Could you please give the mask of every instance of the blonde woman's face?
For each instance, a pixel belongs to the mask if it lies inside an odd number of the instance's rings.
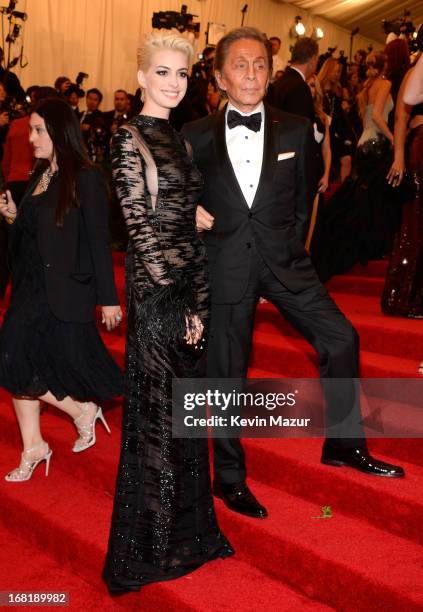
[[[140,85],[144,91],[144,102],[148,108],[150,113],[156,113],[160,116],[164,110],[176,107],[185,95],[187,89],[188,77],[188,60],[187,56],[184,52],[170,49],[163,49],[155,52],[152,57],[150,66],[147,71],[138,71],[138,80]]]

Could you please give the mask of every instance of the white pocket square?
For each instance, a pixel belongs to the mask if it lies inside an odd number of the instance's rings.
[[[295,157],[296,153],[294,152],[287,152],[285,153],[279,153],[278,156],[277,160],[280,161],[288,159]]]

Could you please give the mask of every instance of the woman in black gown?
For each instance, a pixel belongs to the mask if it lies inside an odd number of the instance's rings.
[[[107,214],[108,206],[107,192],[103,178],[93,167],[86,154],[75,114],[65,101],[51,97],[40,103],[30,117],[30,138],[37,161],[29,185],[18,212],[9,192],[0,196],[0,211],[11,225],[9,252],[12,269],[12,297],[0,334],[0,385],[11,392],[24,446],[20,466],[5,476],[8,482],[28,481],[39,462],[46,461],[46,475],[52,453],[40,430],[40,399],[58,408],[73,418],[79,434],[73,448],[74,452],[80,452],[96,443],[95,424],[99,418],[107,428],[102,411],[91,399],[106,400],[122,393],[122,377],[119,369],[107,351],[99,335],[94,320],[95,305],[99,302],[102,306],[102,317],[110,330],[117,325],[122,317],[115,289],[111,254],[108,242]]]
[[[169,114],[186,92],[188,68],[193,49],[186,40],[172,33],[152,35],[140,49],[138,55],[139,81],[144,93],[143,112],[119,130],[113,140],[112,161],[115,186],[128,227],[129,243],[126,265],[128,329],[127,336],[122,447],[107,556],[103,576],[112,593],[135,590],[148,583],[175,578],[191,571],[211,559],[231,555],[233,551],[217,525],[211,493],[207,440],[172,439],[172,378],[194,377],[198,370],[198,344],[206,333],[209,313],[205,252],[195,230],[195,211],[202,184],[201,176],[193,164],[186,142],[168,123]]]
[[[395,158],[387,178],[393,186],[399,187],[404,178],[408,188],[405,200],[402,205],[402,214],[401,227],[395,238],[394,245],[390,258],[381,303],[382,311],[386,314],[410,317],[423,317],[423,197],[422,193],[423,175],[423,104],[412,106],[404,104],[402,96],[412,72],[411,70],[406,76],[399,92],[395,122]]]

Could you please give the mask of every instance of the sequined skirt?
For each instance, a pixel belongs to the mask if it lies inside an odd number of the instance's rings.
[[[394,246],[391,254],[381,302],[382,311],[387,314],[411,317],[423,317],[423,154],[423,124],[411,130],[407,141],[406,152],[407,181],[409,187],[407,200],[403,203],[401,227],[395,238]]]

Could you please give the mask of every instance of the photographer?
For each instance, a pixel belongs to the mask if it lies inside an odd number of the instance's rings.
[[[199,61],[193,65],[191,73],[193,81],[200,80],[208,80],[212,77],[213,73],[213,65],[215,54],[215,48],[211,46],[207,46],[202,52],[200,61]]]
[[[81,113],[80,120],[81,131],[91,160],[95,162],[103,160],[107,155],[108,146],[107,133],[103,114],[99,107],[104,96],[98,88],[93,88],[87,91],[86,98],[86,110]]]
[[[78,119],[80,119],[81,113],[79,109],[79,100],[84,97],[84,91],[76,84],[71,83],[64,92],[64,98],[68,103],[72,107],[76,114]]]
[[[117,89],[114,94],[114,109],[103,113],[103,117],[106,131],[107,131],[109,140],[120,126],[131,118],[130,105],[130,101],[127,92],[122,89]]]
[[[0,46],[0,82],[3,83],[9,97],[12,98],[18,102],[23,102],[25,99],[25,93],[22,87],[18,78],[14,73],[3,67],[4,63],[4,51]]]

